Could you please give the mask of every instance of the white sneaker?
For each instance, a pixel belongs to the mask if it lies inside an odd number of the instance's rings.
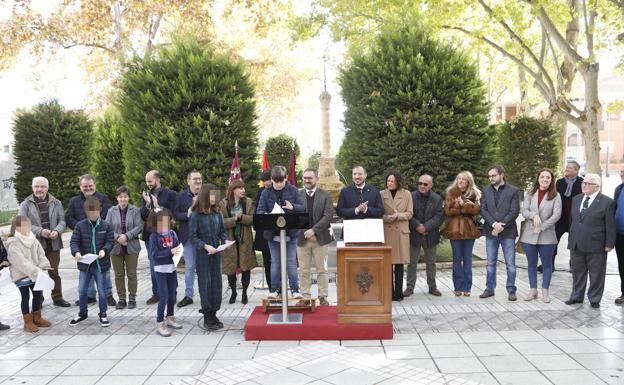
[[[303,297],[301,293],[297,291],[293,291],[292,294],[292,298],[295,299],[302,299]]]
[[[181,324],[177,323],[176,318],[173,316],[167,316],[165,320],[165,322],[166,326],[175,329],[182,329],[183,327]]]
[[[276,291],[275,292],[271,292],[268,296],[269,299],[277,299],[281,297],[280,293]]]
[[[165,322],[164,321],[158,323],[157,332],[160,336],[166,337],[170,337],[171,336],[171,332],[169,331]]]

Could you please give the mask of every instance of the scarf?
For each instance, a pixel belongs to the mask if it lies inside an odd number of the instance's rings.
[[[24,235],[19,232],[20,231],[15,231],[15,235],[14,236],[23,244],[28,248],[31,248],[34,244],[34,242],[38,242],[34,234],[31,231],[28,235]]]
[[[572,193],[572,189],[574,184],[577,179],[577,177],[570,179],[566,177],[567,178],[564,178],[567,184],[566,190],[564,194],[565,197],[571,197]]]

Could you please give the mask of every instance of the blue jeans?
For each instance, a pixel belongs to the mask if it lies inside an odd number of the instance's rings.
[[[537,270],[538,256],[541,261],[543,268],[543,277],[542,288],[548,290],[553,271],[552,256],[557,244],[539,245],[535,245],[522,242],[523,247],[528,261],[528,273],[530,288],[537,288]]]
[[[149,259],[149,253],[148,255],[149,263],[151,280],[152,284],[152,292],[153,296],[157,296],[159,291],[158,292],[158,287],[157,283],[156,274],[154,270],[154,266],[155,266],[153,261],[150,257]]]
[[[104,272],[104,291],[107,298],[112,296],[112,283],[110,275],[110,270]],[[96,292],[95,281],[92,276],[89,281],[87,292],[87,296],[90,298],[96,298]]]
[[[270,290],[273,292],[278,290],[281,291],[281,271],[280,248],[280,242],[270,240],[268,242],[271,255],[271,286]],[[286,242],[287,256],[286,255],[288,280],[291,291],[299,291],[299,283],[297,271],[296,250],[297,239],[292,239]]]
[[[192,299],[194,292],[195,271],[196,261],[196,250],[194,245],[189,241],[183,244],[183,254],[185,265],[185,296]]]
[[[167,316],[174,316],[174,308],[178,283],[177,280],[177,274],[175,271],[171,273],[165,273],[155,272],[156,278],[158,283],[159,295],[159,300],[157,310],[157,322],[162,322],[164,318],[165,305],[167,309]]]
[[[107,272],[100,272],[97,263],[91,263],[87,271],[80,271],[79,278],[79,300],[80,314],[87,315],[87,307],[88,287],[91,280],[95,281],[97,287],[98,303],[100,314],[106,313],[107,309],[106,295],[105,290],[106,285],[105,280],[105,276]]]
[[[517,289],[515,285],[516,270],[515,257],[515,242],[514,238],[486,237],[487,270],[486,288],[489,290],[494,291],[496,287],[496,272],[499,246],[502,247],[504,258],[506,265],[507,276],[506,287],[508,293],[515,293]]]
[[[453,277],[454,291],[470,292],[472,284],[472,253],[475,240],[473,239],[466,239],[464,240],[450,240],[452,250],[453,262]]]

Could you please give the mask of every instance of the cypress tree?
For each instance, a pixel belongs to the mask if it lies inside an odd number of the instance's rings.
[[[548,167],[556,172],[559,160],[558,145],[558,130],[549,120],[526,117],[518,117],[499,125],[497,133],[498,141],[498,155],[499,161],[506,169],[506,180],[522,189],[529,189],[533,184],[540,168]]]
[[[122,120],[123,152],[126,183],[137,193],[145,189],[144,174],[154,168],[161,172],[164,186],[177,191],[187,188],[186,177],[189,170],[196,169],[202,173],[206,182],[214,183],[220,188],[226,187],[235,150],[234,144],[238,139],[241,173],[250,194],[256,191],[259,172],[257,128],[255,124],[255,112],[254,89],[240,62],[232,62],[228,56],[215,53],[213,48],[203,46],[193,37],[177,37],[171,46],[160,47],[145,57],[135,57],[125,65],[120,87],[120,93],[116,103]]]
[[[93,133],[93,124],[82,111],[68,111],[55,100],[51,100],[36,105],[30,110],[21,110],[17,112],[13,127],[14,145],[14,156],[16,164],[16,170],[14,178],[17,199],[21,202],[32,193],[32,177],[43,176],[49,180],[49,192],[62,202],[66,209],[70,198],[78,192],[78,177],[89,171],[90,150]]]
[[[107,195],[112,202],[115,202],[116,196],[116,188],[124,184],[123,142],[120,127],[120,122],[118,114],[114,111],[108,111],[96,122],[96,126],[91,163],[92,172],[96,179],[98,191]]]
[[[483,174],[493,155],[492,145],[493,131],[488,125],[488,105],[484,86],[479,78],[476,66],[464,55],[450,45],[437,41],[418,25],[414,24],[384,30],[369,49],[355,57],[341,71],[338,78],[346,106],[344,122],[346,133],[339,155],[340,170],[349,180],[352,164],[359,163],[367,167],[369,180],[380,187],[385,187],[384,177],[388,171],[394,170],[402,173],[410,185],[416,182],[419,174],[428,173],[434,177],[436,190],[443,190],[461,169],[471,170],[478,176]]]

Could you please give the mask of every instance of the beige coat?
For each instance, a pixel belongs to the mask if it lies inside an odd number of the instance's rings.
[[[237,256],[237,246],[233,245],[221,252],[222,268],[222,273],[228,275],[235,274],[237,266],[243,271],[248,271],[258,266],[257,261],[253,247],[253,235],[252,231],[253,219],[253,215],[255,212],[255,206],[250,198],[245,197],[244,202],[245,206],[241,221],[241,237]],[[236,224],[235,218],[231,216],[227,207],[227,200],[224,198],[219,204],[219,208],[224,218],[224,223],[227,233],[228,240],[234,240],[234,232]]]
[[[11,264],[10,268],[11,278],[13,282],[26,278],[30,278],[33,282],[36,281],[39,272],[51,269],[51,266],[40,243],[35,237],[29,246],[16,236],[8,239],[6,243],[6,247],[8,256],[8,260]]]
[[[410,260],[410,236],[409,221],[413,215],[413,205],[412,196],[410,192],[404,189],[398,190],[394,198],[389,190],[385,189],[381,193],[384,209],[384,217],[383,215],[385,244],[392,247],[392,264],[407,264]],[[391,220],[389,216],[395,213],[399,213],[396,220]]]

